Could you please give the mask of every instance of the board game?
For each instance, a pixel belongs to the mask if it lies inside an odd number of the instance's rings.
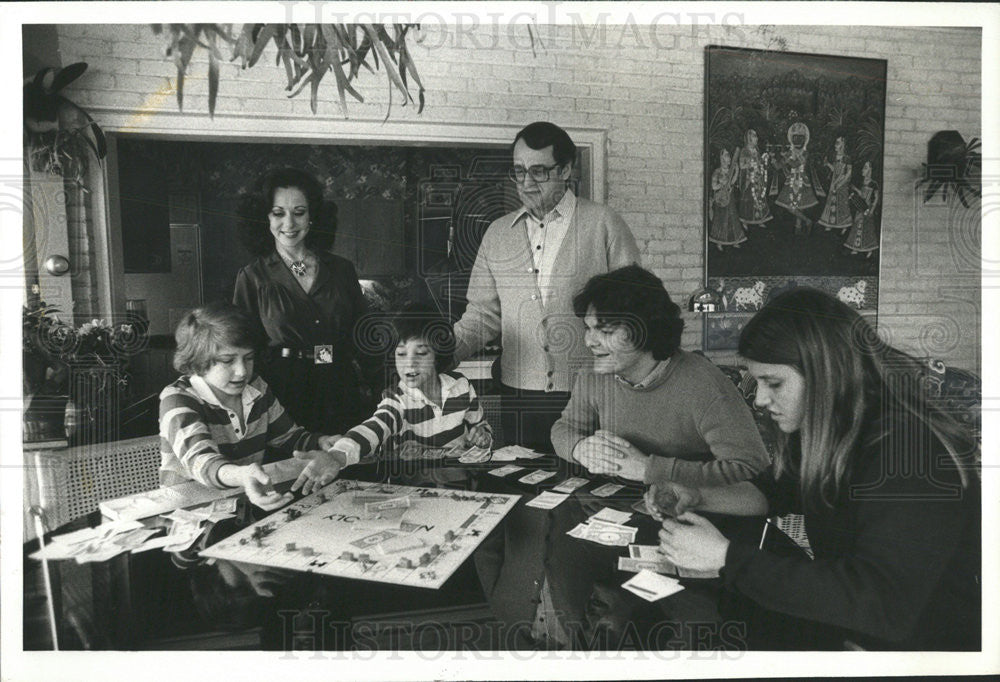
[[[513,507],[521,496],[386,484],[340,479],[202,551],[201,556],[342,577],[437,589],[444,583]]]

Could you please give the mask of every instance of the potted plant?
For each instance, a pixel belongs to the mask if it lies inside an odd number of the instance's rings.
[[[56,318],[54,309],[38,299],[23,308],[23,348],[25,411],[25,440],[38,440],[65,437],[72,443],[96,442],[115,439],[117,429],[117,402],[130,386],[127,371],[128,358],[145,345],[146,331],[139,319],[116,324],[96,319],[75,327]],[[59,420],[58,406],[62,406],[62,421]]]

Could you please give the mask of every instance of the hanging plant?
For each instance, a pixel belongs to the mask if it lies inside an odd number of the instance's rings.
[[[88,65],[82,61],[60,69],[49,67],[41,69],[32,77],[25,79],[23,90],[23,112],[25,145],[32,169],[58,175],[82,183],[88,150],[100,161],[105,158],[107,149],[105,137],[100,127],[86,111],[61,94],[62,90],[85,72]]]
[[[311,112],[318,113],[319,85],[329,72],[333,72],[343,116],[347,117],[347,94],[364,103],[364,98],[352,84],[362,69],[372,72],[382,69],[386,75],[389,91],[389,107],[386,113],[386,121],[391,111],[394,90],[402,94],[404,106],[415,101],[411,91],[411,80],[416,89],[418,113],[422,112],[425,103],[424,89],[406,44],[407,32],[417,24],[394,24],[389,27],[375,24],[244,24],[238,36],[234,38],[230,24],[168,24],[165,29],[170,41],[166,52],[177,67],[177,96],[179,109],[183,109],[184,76],[196,48],[207,49],[209,57],[209,113],[213,117],[219,88],[220,43],[227,43],[232,49],[230,61],[241,60],[241,68],[253,68],[260,60],[266,47],[273,42],[277,49],[275,65],[283,65],[286,73],[288,97],[294,97],[309,87]],[[155,24],[152,28],[156,35],[164,34],[163,25]]]
[[[943,201],[947,201],[949,188],[957,194],[964,207],[969,206],[966,196],[981,197],[981,154],[978,150],[982,144],[978,138],[973,138],[967,143],[956,130],[935,132],[928,144],[927,163],[923,164],[924,177],[918,181],[917,186],[928,184],[923,198],[926,204],[941,189]]]

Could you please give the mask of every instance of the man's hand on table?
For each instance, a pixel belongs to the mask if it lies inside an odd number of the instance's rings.
[[[573,450],[573,457],[591,473],[622,477],[631,480],[640,481],[644,479],[647,463],[650,457],[642,452],[628,441],[606,430],[598,429],[595,434],[580,441]]]

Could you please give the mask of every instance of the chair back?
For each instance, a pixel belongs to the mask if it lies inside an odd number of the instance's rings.
[[[156,489],[159,485],[160,444],[158,436],[148,436],[133,439],[79,446],[56,450],[41,450],[25,455],[32,458],[29,466],[33,471],[37,489],[26,488],[26,505],[39,505],[43,512],[46,529],[50,531],[68,522],[97,510],[99,502]],[[25,528],[25,542],[29,539],[29,529]],[[29,499],[33,493],[37,499]]]

